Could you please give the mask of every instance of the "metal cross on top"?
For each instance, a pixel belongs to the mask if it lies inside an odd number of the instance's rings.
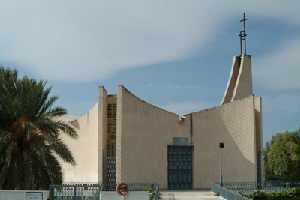
[[[243,13],[243,17],[244,18],[240,19],[240,23],[241,21],[243,28],[242,26],[242,30],[241,30],[239,35],[240,39],[240,51],[241,55],[246,55],[246,36],[247,38],[246,29],[246,20],[249,20],[246,17],[245,12]]]

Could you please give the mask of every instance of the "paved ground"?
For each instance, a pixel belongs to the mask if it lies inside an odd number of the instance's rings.
[[[224,200],[222,197],[216,196],[213,192],[209,191],[161,191],[161,200]]]

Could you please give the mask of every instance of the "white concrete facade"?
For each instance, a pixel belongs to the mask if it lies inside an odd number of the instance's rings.
[[[177,114],[167,111],[148,103],[137,97],[123,86],[118,86],[116,95],[108,95],[104,87],[99,87],[99,99],[93,108],[85,115],[77,119],[73,119],[73,123],[78,124],[79,140],[67,140],[67,142],[75,157],[77,163],[76,167],[64,166],[64,182],[107,182],[109,171],[108,152],[112,151],[114,158],[115,182],[140,183],[159,183],[162,189],[168,189],[168,176],[167,147],[172,144],[175,137],[186,138],[189,145],[193,145],[193,177],[192,184],[194,189],[210,188],[212,184],[219,181],[220,175],[220,154],[219,143],[224,141],[225,147],[223,151],[223,170],[225,182],[242,181],[258,181],[263,176],[261,170],[262,163],[260,158],[262,143],[262,105],[260,97],[252,96],[251,56],[238,56],[234,58],[231,73],[221,105],[208,109],[188,114],[182,120]],[[116,105],[115,117],[109,116],[110,104]],[[113,152],[110,145],[115,145]]]

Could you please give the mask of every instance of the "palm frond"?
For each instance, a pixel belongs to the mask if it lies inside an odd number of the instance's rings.
[[[56,122],[56,126],[62,133],[66,134],[72,138],[77,138],[78,136],[78,135],[75,129],[70,125],[63,121],[58,121]]]
[[[56,154],[62,159],[66,162],[71,163],[69,164],[75,165],[76,163],[74,158],[71,152],[68,148],[67,145],[66,145],[59,139],[57,139],[56,142],[50,145],[50,149],[54,151],[55,153]]]

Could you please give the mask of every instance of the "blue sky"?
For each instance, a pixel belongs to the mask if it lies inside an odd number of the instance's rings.
[[[237,36],[240,29],[239,19],[245,10],[249,18],[247,22],[248,42],[248,53],[252,55],[252,62],[254,93],[263,97],[263,107],[264,139],[269,140],[274,133],[284,130],[291,130],[300,127],[300,83],[299,79],[300,69],[300,17],[298,10],[300,3],[296,1],[258,1],[200,1],[194,0],[178,1],[174,0],[158,1],[131,0],[126,2],[114,1],[92,1],[85,2],[77,0],[69,1],[34,1],[18,2],[13,0],[0,2],[3,12],[0,13],[2,28],[0,35],[0,62],[4,65],[18,69],[21,73],[40,79],[46,79],[53,88],[53,94],[60,96],[58,103],[68,109],[71,115],[82,115],[96,102],[98,85],[104,85],[110,93],[115,93],[116,85],[123,84],[138,96],[154,104],[175,112],[184,113],[217,105],[221,101],[229,74],[233,56],[239,54],[239,40]]]

